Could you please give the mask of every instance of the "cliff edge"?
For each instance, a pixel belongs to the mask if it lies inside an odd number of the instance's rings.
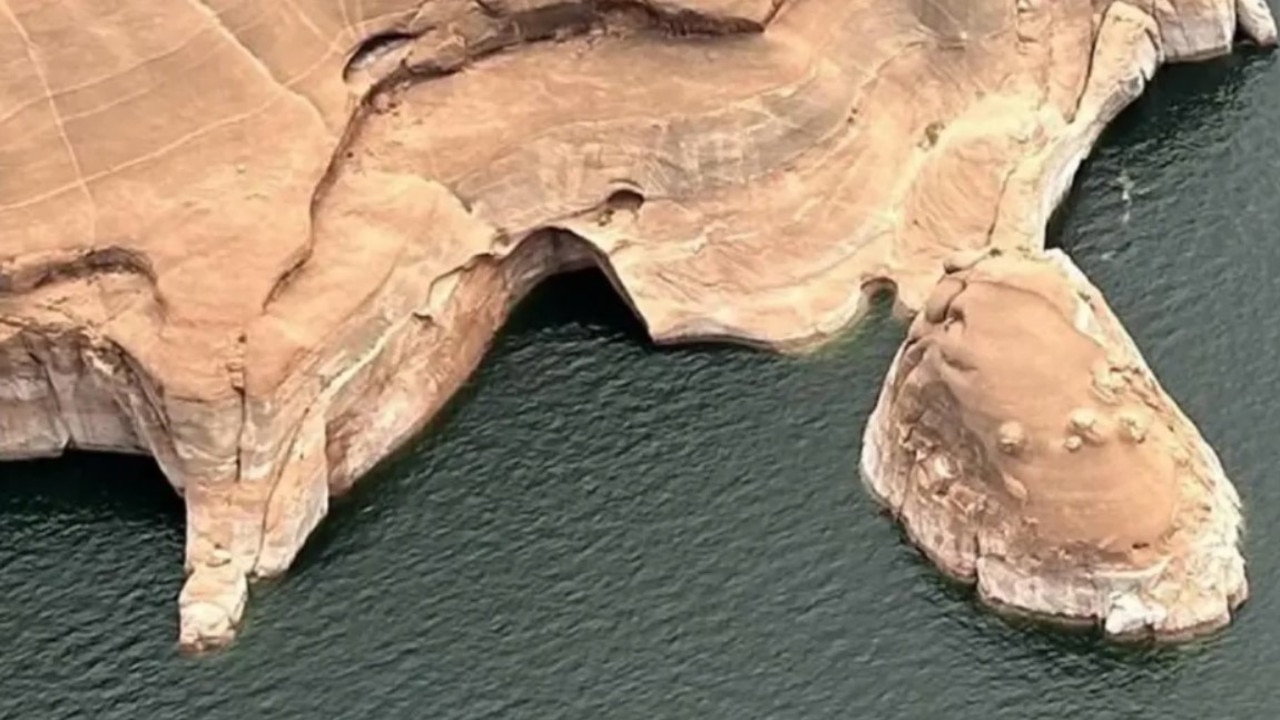
[[[208,0],[97,3],[8,0],[0,9],[0,380],[0,459],[50,456],[75,448],[151,454],[186,502],[186,583],[180,599],[180,643],[196,650],[231,640],[248,596],[247,578],[283,573],[337,495],[429,420],[472,371],[514,301],[548,274],[591,264],[603,268],[658,342],[718,338],[793,352],[814,346],[855,320],[866,306],[864,288],[891,283],[906,314],[920,308],[955,250],[1042,246],[1045,221],[1104,125],[1137,95],[1160,63],[1226,53],[1239,29],[1264,46],[1276,42],[1275,24],[1262,0],[570,0],[295,0],[285,3]]]

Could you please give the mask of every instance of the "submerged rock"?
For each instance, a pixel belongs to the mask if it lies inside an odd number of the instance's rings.
[[[1109,635],[1183,636],[1225,625],[1248,592],[1239,546],[1242,527],[1239,499],[1211,447],[1163,389],[1100,294],[1060,251],[1043,254],[1005,253],[952,269],[938,284],[893,362],[865,435],[861,472],[869,488],[903,523],[910,537],[947,575],[976,584],[982,599],[996,606],[1057,620],[1099,622]]]

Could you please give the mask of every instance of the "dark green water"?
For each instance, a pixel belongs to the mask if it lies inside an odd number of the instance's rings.
[[[1280,491],[1272,475],[1280,439],[1280,244],[1280,56],[1251,56],[1165,71],[1145,99],[1118,123],[1083,174],[1058,231],[1061,243],[1104,290],[1167,386],[1219,450],[1247,505],[1249,567],[1255,597],[1229,631],[1174,649],[1118,649],[1086,637],[1015,628],[976,607],[966,593],[941,582],[874,507],[855,480],[861,430],[901,330],[882,315],[816,357],[795,361],[734,349],[653,350],[603,280],[591,275],[556,279],[527,302],[463,397],[435,429],[336,508],[287,579],[256,591],[243,637],[230,652],[194,661],[175,654],[176,597],[181,581],[182,521],[179,503],[148,461],[94,456],[3,466],[0,509],[0,718],[346,718],[817,719],[836,718],[1270,718],[1280,712]]]

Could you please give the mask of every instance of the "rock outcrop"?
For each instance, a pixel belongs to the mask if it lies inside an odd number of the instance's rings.
[[[199,649],[230,641],[248,595],[246,578],[282,573],[337,495],[429,419],[474,368],[513,301],[546,275],[585,264],[604,268],[659,342],[715,338],[792,351],[818,344],[860,316],[868,287],[891,282],[906,313],[920,307],[954,250],[1042,246],[1045,221],[1105,123],[1138,94],[1159,63],[1227,52],[1238,27],[1262,45],[1275,43],[1275,26],[1262,0],[789,0],[294,0],[285,3],[196,0],[170,3],[9,0],[0,9],[0,458],[39,457],[79,447],[151,454],[186,500],[188,581],[180,599],[182,645]]]
[[[914,542],[947,574],[976,584],[981,598],[997,606],[1060,620],[1101,623],[1107,634],[1177,637],[1226,624],[1248,591],[1239,544],[1242,525],[1237,495],[1215,453],[1161,387],[1096,288],[1057,250],[1044,255],[1002,254],[955,267],[936,286],[895,359],[866,431],[861,468],[868,487],[900,518]]]

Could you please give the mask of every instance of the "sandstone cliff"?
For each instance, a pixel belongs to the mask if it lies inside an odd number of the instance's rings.
[[[1000,255],[957,268],[942,279],[917,317],[889,373],[866,434],[862,465],[866,483],[901,519],[915,543],[949,575],[976,583],[982,599],[999,606],[1064,620],[1101,621],[1107,633],[1179,636],[1225,624],[1248,591],[1238,544],[1241,526],[1239,501],[1213,450],[1157,383],[1133,343],[1096,290],[1061,252],[1052,251],[1046,256]]]
[[[337,495],[430,418],[472,370],[514,299],[547,274],[590,263],[604,268],[659,342],[715,337],[785,350],[810,348],[859,317],[867,286],[893,283],[904,312],[919,308],[953,250],[1041,246],[1045,221],[1104,124],[1139,93],[1159,63],[1227,52],[1238,27],[1260,44],[1275,43],[1275,26],[1262,0],[585,0],[294,0],[290,2],[9,0],[0,12],[0,418],[0,458],[47,457],[77,447],[152,454],[187,504],[187,583],[180,598],[182,644],[202,648],[231,639],[248,595],[246,577],[282,573]]]

